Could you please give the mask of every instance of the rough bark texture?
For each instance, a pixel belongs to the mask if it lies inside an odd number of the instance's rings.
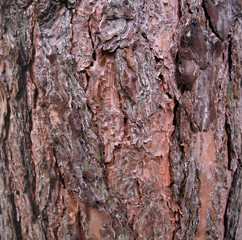
[[[122,0],[1,0],[0,76],[0,239],[117,239],[121,240],[138,239],[210,239],[242,239],[241,180],[241,136],[240,113],[241,43],[241,0]]]

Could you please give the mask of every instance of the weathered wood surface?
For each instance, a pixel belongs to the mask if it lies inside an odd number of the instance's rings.
[[[241,194],[241,90],[240,86],[241,70],[241,1],[231,0],[146,0],[78,0],[1,0],[0,57],[0,239],[8,240],[17,239],[118,239],[122,240],[137,239],[210,239],[242,239]]]

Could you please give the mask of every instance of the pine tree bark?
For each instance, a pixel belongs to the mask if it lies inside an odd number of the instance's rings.
[[[0,239],[117,239],[121,240],[140,239],[242,239],[241,195],[241,97],[241,1],[232,0],[154,0],[150,1],[140,0],[1,0],[0,83]]]

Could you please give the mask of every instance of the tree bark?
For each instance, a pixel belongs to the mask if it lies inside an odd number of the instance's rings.
[[[136,239],[196,239],[242,239],[241,195],[241,90],[240,86],[241,70],[241,2],[237,0],[154,0],[150,1],[140,0],[0,0],[1,7],[0,74],[0,239],[117,239],[121,240]]]

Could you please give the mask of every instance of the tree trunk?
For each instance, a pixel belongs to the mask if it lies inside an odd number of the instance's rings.
[[[185,239],[189,240],[242,239],[241,181],[242,177],[241,164],[240,86],[241,68],[241,0],[154,0],[150,1],[140,0],[0,0],[1,7],[0,74],[0,239],[83,239],[117,239],[121,240],[138,239]]]

